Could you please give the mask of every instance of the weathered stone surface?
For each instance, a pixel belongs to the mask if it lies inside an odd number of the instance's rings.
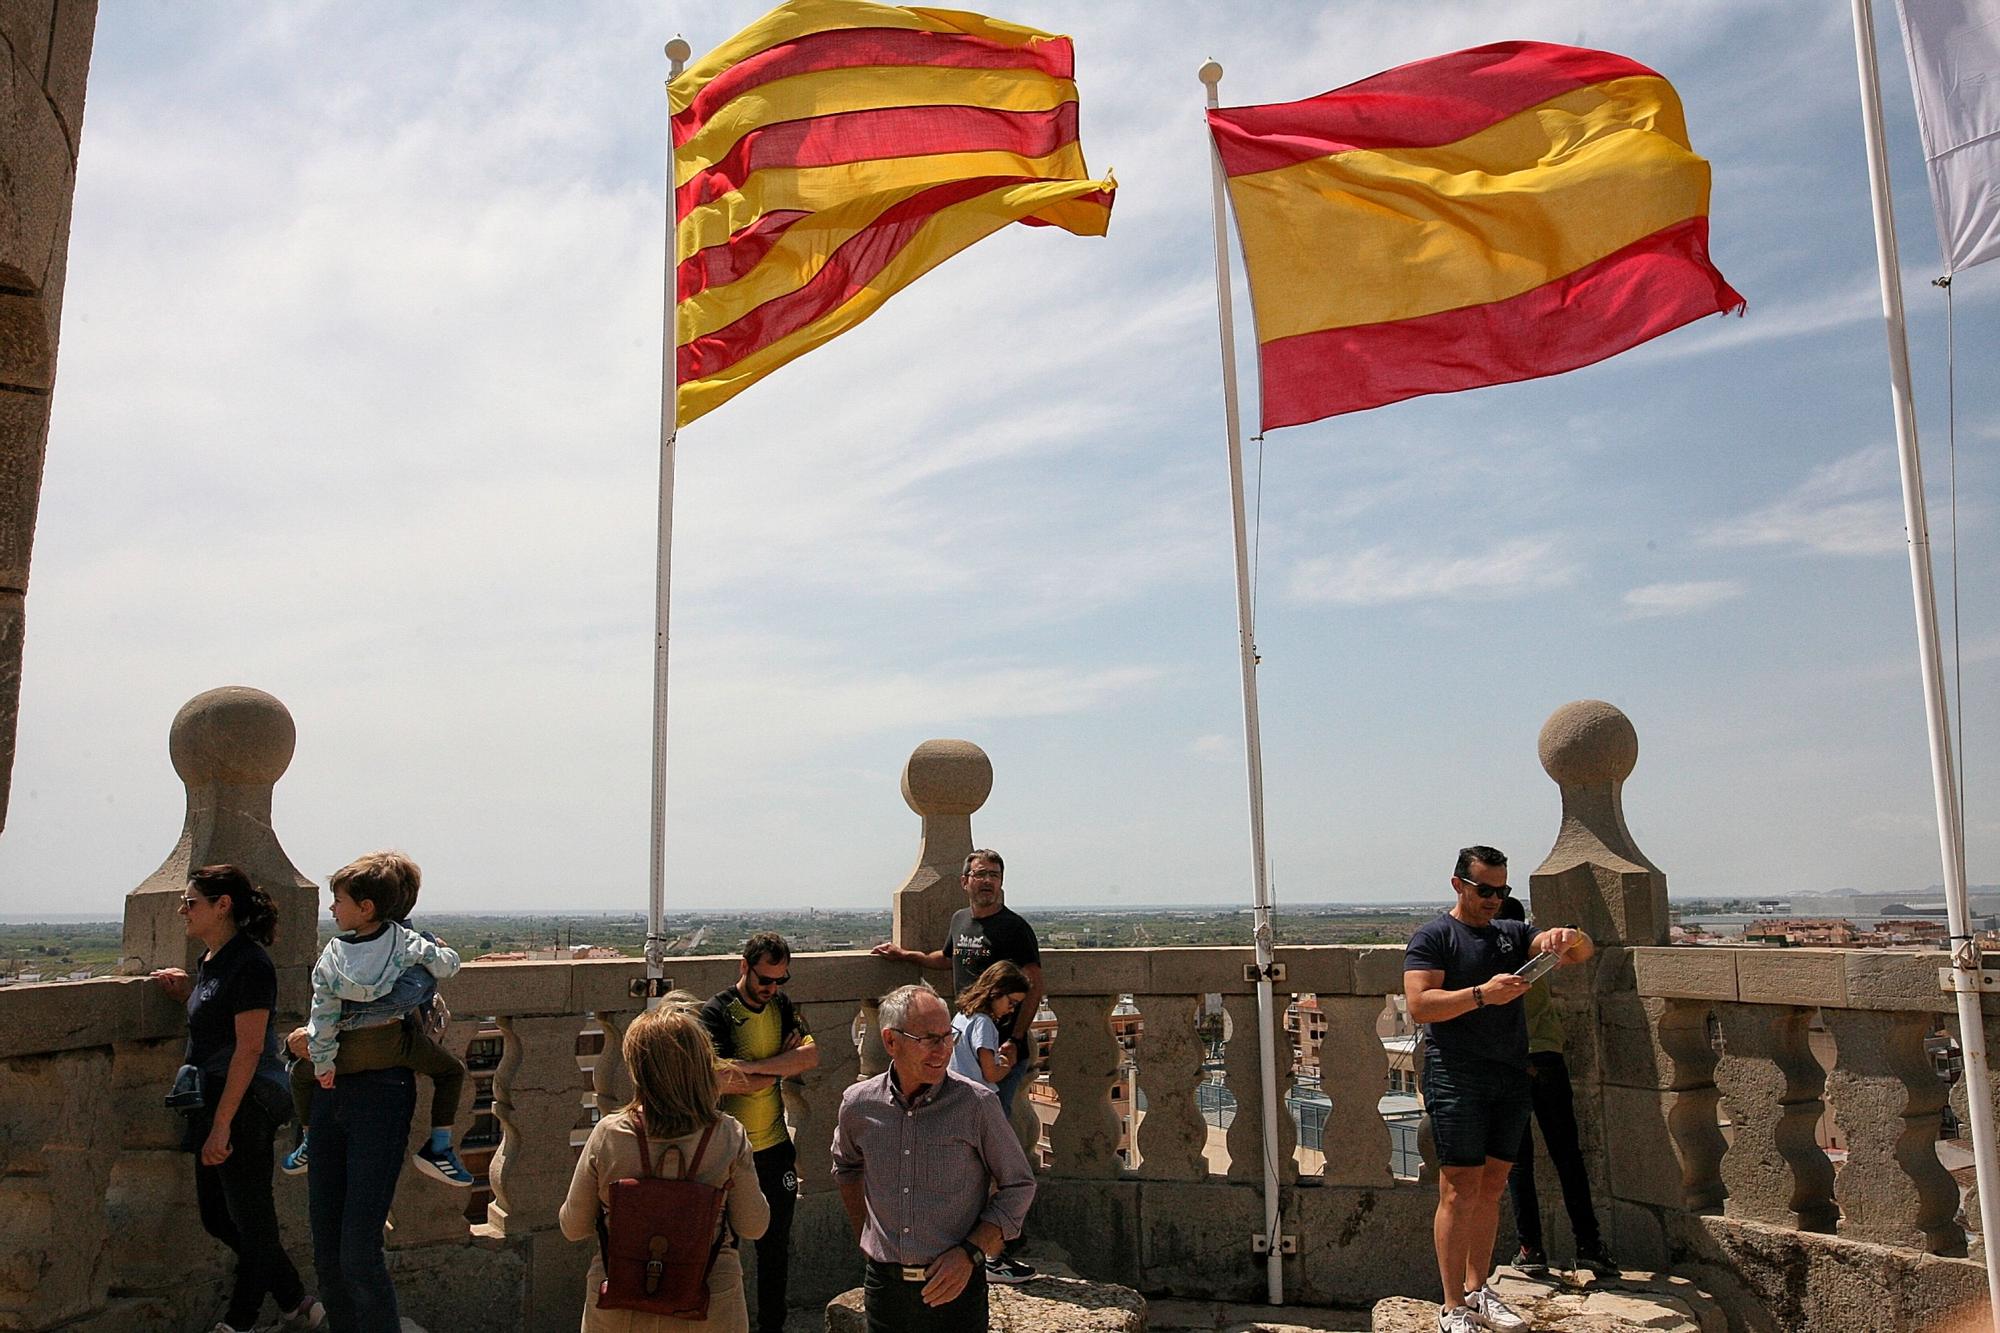
[[[557,1210],[567,1190],[575,1162],[568,1138],[583,1117],[582,1098],[590,1090],[574,1054],[582,1020],[572,1017],[502,1017],[503,1055],[494,1077],[494,1112],[502,1127],[502,1141],[493,1158],[490,1173],[494,1197],[488,1209],[488,1222],[499,1234],[512,1237],[555,1228]]]
[[[785,1082],[784,1097],[791,1132],[797,1148],[796,1171],[802,1193],[834,1190],[831,1174],[831,1142],[842,1094],[858,1077],[858,1050],[849,1035],[859,1009],[853,1000],[801,1004],[801,1014],[814,1033],[820,1061],[816,1069]]]
[[[1954,999],[1939,987],[1938,969],[1949,965],[1949,954],[1939,951],[1910,953],[1855,949],[1843,951],[1848,1008],[1911,1010],[1940,1014],[1954,1011]]]
[[[1723,1333],[1728,1326],[1717,1304],[1683,1284],[1681,1292],[1664,1292],[1652,1274],[1631,1273],[1612,1290],[1591,1285],[1562,1287],[1505,1276],[1496,1277],[1493,1284],[1499,1295],[1538,1329],[1580,1333],[1638,1333],[1642,1330],[1658,1330],[1664,1333]],[[1435,1333],[1440,1307],[1437,1303],[1398,1297],[1377,1302],[1373,1308],[1371,1328],[1377,1333]]]
[[[1809,1046],[1810,1009],[1795,1007],[1722,1003],[1716,1006],[1724,1041],[1724,1054],[1716,1065],[1715,1080],[1734,1133],[1720,1168],[1728,1193],[1726,1208],[1731,1217],[1782,1225],[1792,1223],[1813,1230],[1831,1231],[1836,1223],[1832,1165],[1814,1137],[1823,1110],[1824,1070]]]
[[[1578,925],[1601,944],[1665,944],[1668,938],[1666,878],[1637,847],[1624,821],[1621,786],[1636,765],[1639,741],[1630,720],[1612,704],[1585,699],[1559,708],[1545,723],[1538,743],[1543,767],[1562,790],[1563,815],[1554,847],[1529,879],[1535,918],[1539,923]]]
[[[1051,997],[1049,1002],[1058,1022],[1058,1032],[1050,1056],[1050,1081],[1062,1105],[1049,1131],[1053,1158],[1051,1173],[1072,1178],[1115,1179],[1124,1169],[1119,1155],[1120,1117],[1110,1095],[1118,1077],[1123,1053],[1112,1033],[1110,1015],[1118,997],[1112,994]]]
[[[1327,1020],[1319,1067],[1335,1075],[1323,1078],[1321,1086],[1331,1102],[1323,1144],[1322,1178],[1326,1183],[1385,1189],[1390,1187],[1390,1133],[1376,1107],[1387,1088],[1388,1058],[1374,1027],[1382,1009],[1381,998],[1373,994],[1354,996],[1321,995],[1317,1000]]]
[[[1853,1239],[1912,1246],[1943,1254],[1965,1254],[1966,1234],[1954,1219],[1960,1201],[1957,1185],[1935,1155],[1946,1091],[1923,1044],[1933,1025],[1930,1015],[1916,1012],[1827,1009],[1822,1016],[1837,1045],[1837,1060],[1828,1074],[1828,1100],[1847,1138],[1848,1156],[1835,1185],[1842,1216],[1841,1234]]]
[[[1145,1333],[1145,1299],[1129,1288],[1077,1279],[1043,1278],[1017,1287],[995,1286],[990,1291],[989,1329],[1000,1333]],[[861,1289],[856,1288],[832,1299],[826,1307],[826,1333],[865,1333],[867,1326]]]
[[[1644,947],[1631,950],[1638,989],[1643,996],[1732,1000],[1738,999],[1736,961],[1739,950],[1727,948]]]
[[[1745,1003],[1845,1007],[1847,1002],[1845,950],[1812,948],[1746,949],[1737,952],[1737,998]]]
[[[960,881],[964,860],[973,849],[970,818],[983,804],[992,790],[992,763],[978,746],[965,740],[935,739],[920,743],[905,766],[902,788],[905,801],[923,822],[916,868],[893,899],[892,939],[903,947],[927,951],[941,948],[951,915],[966,903]]]
[[[1860,1328],[1879,1333],[1956,1333],[1984,1328],[1985,1276],[1980,1264],[1725,1217],[1698,1217],[1675,1237],[1680,1269],[1700,1265],[1705,1273],[1719,1267],[1742,1290],[1730,1308],[1741,1315],[1741,1327],[1761,1333],[1843,1333]]]
[[[1135,1113],[1135,1137],[1139,1158],[1136,1174],[1149,1179],[1198,1180],[1208,1175],[1204,1152],[1207,1125],[1197,1106],[1195,1088],[1200,1079],[1204,1050],[1195,1029],[1198,997],[1184,994],[1140,994],[1135,998],[1143,1020],[1136,1055],[1136,1079],[1147,1109]]]
[[[1232,994],[1224,997],[1224,1008],[1230,1022],[1231,1038],[1225,1046],[1225,1077],[1236,1102],[1236,1114],[1227,1132],[1230,1180],[1262,1180],[1265,1174],[1261,1155],[1265,1149],[1258,1002],[1254,996]],[[1270,1022],[1276,1071],[1277,1126],[1276,1163],[1279,1183],[1286,1185],[1297,1178],[1296,1124],[1283,1102],[1294,1081],[1293,1041],[1283,1024],[1283,1012],[1291,998],[1281,992],[1274,995]]]
[[[111,1102],[113,1061],[110,1050],[97,1049],[0,1062],[0,1328],[47,1329],[102,1307],[107,1296],[108,1258],[105,1195],[117,1144],[117,1119],[102,1112]]]
[[[104,978],[89,981],[22,985],[0,988],[0,1059],[114,1044],[121,1041],[185,1037],[186,1011],[146,978]]]

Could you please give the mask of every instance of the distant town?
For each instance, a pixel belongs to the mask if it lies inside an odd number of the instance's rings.
[[[1680,944],[1941,948],[1946,929],[1941,889],[1900,896],[1858,893],[1762,898],[1688,898],[1673,903],[1673,940]],[[416,922],[473,958],[640,957],[645,935],[644,913],[439,913],[423,913]],[[1210,906],[1053,909],[1025,904],[1045,948],[1079,948],[1250,945],[1250,915],[1247,907]],[[863,949],[889,937],[890,911],[774,908],[751,912],[714,910],[668,913],[669,953],[684,956],[732,953],[752,929],[776,929],[801,953]],[[0,985],[85,979],[118,971],[122,930],[118,921],[0,923]],[[1444,903],[1288,904],[1277,915],[1281,944],[1398,944]],[[2000,952],[2000,886],[1981,885],[1969,895],[1983,947]],[[321,940],[333,933],[331,920],[320,921]]]

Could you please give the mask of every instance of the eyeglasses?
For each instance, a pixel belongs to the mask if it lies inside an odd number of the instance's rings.
[[[998,870],[986,869],[966,872],[965,877],[969,879],[980,880],[993,880],[997,881],[1003,879],[1003,872]]]
[[[782,987],[788,984],[791,979],[789,972],[775,977],[765,975],[753,967],[750,971],[750,976],[757,985],[768,987]]]
[[[940,1033],[921,1035],[899,1028],[891,1028],[887,1030],[893,1032],[927,1051],[932,1051],[955,1044],[959,1034],[956,1028]]]
[[[1511,887],[1507,885],[1494,886],[1481,883],[1466,877],[1460,877],[1460,882],[1475,889],[1482,899],[1505,898],[1511,894]]]

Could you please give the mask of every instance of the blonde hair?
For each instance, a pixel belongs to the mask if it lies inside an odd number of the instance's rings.
[[[365,855],[334,872],[329,881],[330,891],[344,891],[352,901],[373,903],[378,921],[403,921],[415,908],[421,884],[421,871],[412,859],[397,851],[386,850]]]
[[[715,1048],[699,1016],[696,998],[685,992],[673,992],[657,1007],[641,1014],[630,1023],[622,1041],[622,1054],[636,1092],[625,1110],[641,1114],[649,1138],[677,1138],[715,1122],[719,1117]]]
[[[957,1004],[961,1013],[969,1016],[981,1013],[990,1013],[990,1007],[995,999],[1009,995],[1017,995],[1024,998],[1032,992],[1032,985],[1023,971],[1014,963],[1003,960],[992,964],[958,996]]]

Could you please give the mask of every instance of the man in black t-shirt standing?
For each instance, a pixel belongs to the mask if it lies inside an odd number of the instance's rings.
[[[953,971],[953,997],[963,992],[993,963],[1004,961],[1020,966],[1032,989],[1015,1013],[1011,1038],[1020,1053],[1016,1065],[996,1089],[1003,1109],[1011,1116],[1015,1093],[1034,1067],[1036,1051],[1031,1028],[1045,993],[1038,941],[1032,926],[1004,904],[1004,863],[998,851],[977,848],[968,855],[962,867],[961,884],[970,904],[953,915],[942,948],[924,953],[889,942],[876,946],[872,952],[940,971],[948,967]],[[1007,1253],[988,1264],[989,1281],[1020,1283],[1034,1276],[1034,1270]]]
[[[1440,1160],[1440,1199],[1434,1222],[1434,1242],[1444,1297],[1439,1333],[1470,1333],[1474,1329],[1513,1330],[1530,1326],[1488,1286],[1498,1228],[1499,1200],[1531,1115],[1527,1028],[1521,999],[1530,984],[1515,972],[1535,954],[1550,953],[1566,964],[1589,959],[1595,948],[1585,933],[1564,926],[1534,934],[1524,922],[1498,919],[1500,902],[1509,895],[1506,856],[1490,846],[1461,848],[1451,881],[1457,901],[1451,910],[1424,924],[1413,935],[1406,949],[1405,990],[1410,1018],[1427,1028],[1422,1089]]]

